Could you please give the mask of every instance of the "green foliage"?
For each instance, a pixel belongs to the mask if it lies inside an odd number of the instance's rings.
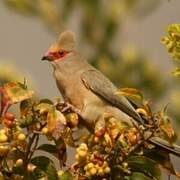
[[[60,179],[62,180],[68,180],[73,179],[73,178],[70,172],[66,171],[61,173],[63,174],[60,176]]]
[[[41,171],[43,171],[45,173],[48,180],[57,180],[58,176],[57,175],[56,169],[54,163],[48,158],[44,156],[39,156],[35,157],[31,160],[32,164],[36,166],[37,168],[35,172],[34,173],[36,176],[36,173],[39,174],[41,173],[42,175]]]
[[[135,172],[140,172],[146,176],[148,178],[152,177],[156,179],[160,179],[161,173],[157,163],[151,159],[146,157],[140,156],[141,157],[137,156],[132,156],[127,159],[127,163],[128,163],[130,168]],[[131,175],[134,176],[134,175],[135,174]]]
[[[180,24],[172,24],[168,26],[167,31],[167,35],[163,37],[161,41],[165,46],[173,59],[174,59],[174,63],[175,63],[177,67],[172,71],[172,75],[178,78],[180,75],[180,39]],[[172,93],[171,97],[172,97],[173,104],[170,108],[171,113],[176,117],[178,124],[179,122],[180,113],[178,112],[179,106],[180,108],[179,90],[179,79],[175,79],[174,82],[175,80],[171,94]]]
[[[136,89],[131,89],[125,88],[117,93],[124,92],[129,98],[141,99],[142,107],[137,109],[147,123],[143,126],[132,126],[110,116],[106,121],[105,127],[99,129],[94,132],[84,134],[82,137],[75,140],[72,132],[77,132],[79,125],[83,126],[78,120],[78,115],[67,108],[65,103],[60,101],[54,103],[50,100],[46,99],[38,100],[34,100],[32,96],[32,91],[27,89],[26,85],[19,83],[11,83],[0,85],[1,93],[1,108],[0,151],[0,165],[1,177],[7,179],[33,179],[33,180],[45,178],[50,180],[65,179],[63,180],[78,179],[84,180],[86,179],[99,180],[103,178],[109,179],[136,179],[142,179],[146,180],[153,179],[160,180],[161,172],[159,164],[166,169],[171,174],[178,176],[173,167],[169,157],[169,153],[160,149],[158,150],[159,156],[155,153],[158,149],[150,144],[149,140],[153,135],[163,137],[162,134],[166,134],[166,136],[172,145],[174,132],[165,111],[156,114],[152,114],[149,104],[142,97],[144,96]],[[67,159],[67,146],[71,146],[76,149],[75,162],[68,167],[66,163]],[[20,115],[15,115],[8,109],[16,103],[20,104],[19,109]],[[145,138],[145,130],[150,132],[150,136]],[[45,137],[45,143],[41,145],[41,137]],[[156,122],[152,122],[153,116],[157,117]],[[46,152],[39,156],[38,152]],[[53,161],[49,155],[54,157]]]
[[[162,38],[162,43],[167,46],[166,47],[173,58],[173,59],[180,60],[180,24],[173,24],[168,26],[167,31],[168,35],[166,37]]]
[[[168,26],[167,31],[168,35],[162,38],[162,42],[166,47],[168,51],[172,57],[174,59],[175,59],[177,64],[179,65],[180,63],[180,24],[172,24]],[[180,68],[176,68],[173,72],[174,77],[175,76],[179,76],[180,74]]]
[[[180,76],[180,68],[177,68],[171,73],[175,76]]]
[[[142,173],[136,172],[135,172],[131,175],[133,176],[127,177],[125,178],[128,180],[151,180],[151,178],[147,176]]]
[[[41,145],[36,149],[48,152],[52,154],[56,154],[54,155],[58,154],[58,150],[55,145],[49,144],[43,144]]]

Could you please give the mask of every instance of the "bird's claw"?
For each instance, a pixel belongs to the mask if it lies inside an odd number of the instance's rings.
[[[65,106],[62,110],[62,112],[66,112],[66,111],[70,110],[78,114],[79,115],[81,115],[80,110],[71,104],[67,102],[65,102]]]

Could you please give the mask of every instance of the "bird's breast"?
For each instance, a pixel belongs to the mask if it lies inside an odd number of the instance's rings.
[[[81,110],[86,106],[89,104],[90,104],[95,101],[99,101],[99,98],[93,93],[85,87],[81,79],[80,73],[79,75],[77,71],[77,73],[73,74],[68,73],[68,74],[57,71],[54,72],[54,77],[55,75],[57,85],[64,99],[68,101],[76,107]]]
[[[69,74],[62,73],[58,71],[54,73],[54,75],[56,79],[57,85],[64,99],[80,110],[82,118],[85,119],[86,119],[89,124],[94,124],[95,122],[105,111],[106,102],[105,102],[98,96],[90,90],[86,88],[86,87],[82,81],[81,79],[81,75],[78,74],[78,72],[74,74],[73,75],[69,73]]]
[[[117,108],[116,108],[111,105],[110,105],[105,101],[90,90],[86,88],[81,79],[81,77],[78,73],[71,75],[73,74],[66,74],[58,71],[54,73],[54,75],[56,79],[57,85],[64,99],[80,110],[81,114],[82,117],[87,121],[90,126],[94,124],[104,113],[110,113],[115,117],[118,119],[122,120],[129,121],[129,117],[126,117],[125,113],[124,113]]]

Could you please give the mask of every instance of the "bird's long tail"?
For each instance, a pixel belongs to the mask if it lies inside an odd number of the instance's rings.
[[[150,142],[155,145],[164,149],[168,152],[179,157],[180,157],[180,146],[176,145],[171,145],[166,141],[158,137],[151,137],[153,138],[149,139]]]

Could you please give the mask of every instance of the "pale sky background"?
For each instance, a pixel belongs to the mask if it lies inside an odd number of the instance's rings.
[[[24,17],[13,12],[9,10],[0,3],[0,62],[13,64],[18,67],[19,71],[25,72],[31,75],[36,87],[37,91],[41,92],[41,95],[48,98],[54,98],[59,95],[56,87],[55,82],[52,77],[52,68],[46,63],[40,61],[41,56],[44,54],[49,45],[54,39],[53,35],[48,32],[46,27],[37,19]],[[137,48],[144,51],[148,55],[154,59],[154,63],[158,66],[159,70],[168,75],[173,68],[172,61],[163,45],[160,42],[160,38],[165,34],[165,30],[168,25],[174,23],[180,23],[180,0],[162,0],[161,5],[151,14],[146,17],[139,20],[129,20],[126,24],[121,43],[130,43],[134,44]],[[177,162],[177,167],[179,167],[180,163]]]

